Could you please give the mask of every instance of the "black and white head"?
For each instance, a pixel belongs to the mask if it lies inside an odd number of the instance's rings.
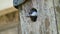
[[[29,13],[30,16],[37,16],[37,10],[34,8],[32,8]]]
[[[35,22],[37,19],[37,10],[34,8],[32,8],[29,13],[29,15],[31,19],[31,20]]]

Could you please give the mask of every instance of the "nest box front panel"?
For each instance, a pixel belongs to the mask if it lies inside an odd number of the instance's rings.
[[[39,33],[40,34],[39,30],[38,32],[40,25],[40,16],[38,15],[39,13],[38,14],[39,11],[37,9],[37,5],[37,4],[32,5],[34,4],[32,3],[35,2],[36,4],[36,0],[35,0],[32,2],[33,1],[28,1],[24,4],[22,5],[22,9],[20,13],[20,19],[21,21],[22,33],[25,34],[23,33],[28,34],[38,34]],[[35,7],[34,5],[35,5],[36,5]]]
[[[47,0],[30,0],[30,1],[28,1],[25,4],[22,4],[22,7],[21,10],[19,9],[20,10],[20,20],[21,22],[20,23],[21,23],[22,34],[51,34],[51,33],[56,34],[57,32],[56,32],[56,25],[55,25],[57,23],[55,22],[55,14],[54,14],[53,3],[52,2],[53,0],[49,0],[47,1]],[[51,2],[51,3],[50,2]],[[51,4],[51,5],[50,5]]]

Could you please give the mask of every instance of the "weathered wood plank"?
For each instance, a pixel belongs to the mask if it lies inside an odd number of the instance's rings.
[[[1,16],[0,17],[0,31],[4,31],[5,30],[11,28],[18,26],[18,21],[19,23],[18,16],[18,12],[16,11],[17,12],[8,13],[10,14],[5,14]]]
[[[0,16],[10,13],[17,11],[19,11],[17,9],[13,7],[11,7],[1,10],[0,11]]]
[[[20,21],[21,24],[22,34],[57,34],[56,22],[54,10],[53,4],[53,0],[30,0],[32,1],[28,1],[24,4],[22,4],[22,9],[20,13],[20,19],[21,23]],[[30,18],[25,16],[27,15],[25,14],[29,13],[29,12],[31,8],[36,8],[37,9],[38,17],[36,22],[32,22]]]

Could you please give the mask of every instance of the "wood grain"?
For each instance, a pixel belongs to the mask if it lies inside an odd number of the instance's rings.
[[[21,10],[18,11],[22,11],[20,13],[20,22],[21,20],[20,24],[21,23],[22,34],[57,34],[56,22],[54,10],[53,3],[52,1],[54,0],[45,0],[47,1],[43,0],[30,0],[32,1],[28,1],[24,4],[22,4],[22,6]],[[31,8],[36,8],[38,13],[38,17],[36,22],[32,22],[30,18],[31,17],[26,17],[26,14],[29,13],[29,12]]]
[[[17,11],[19,11],[13,7],[8,7],[8,8],[1,10],[0,11],[0,16],[6,14]]]
[[[18,26],[19,21],[18,16],[18,10],[12,7],[4,10],[2,10],[0,12],[0,31],[3,31],[7,29],[12,28],[16,26]]]

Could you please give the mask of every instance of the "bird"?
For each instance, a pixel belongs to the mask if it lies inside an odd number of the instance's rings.
[[[32,21],[35,22],[37,19],[37,10],[34,8],[32,8],[29,13],[29,15]]]

